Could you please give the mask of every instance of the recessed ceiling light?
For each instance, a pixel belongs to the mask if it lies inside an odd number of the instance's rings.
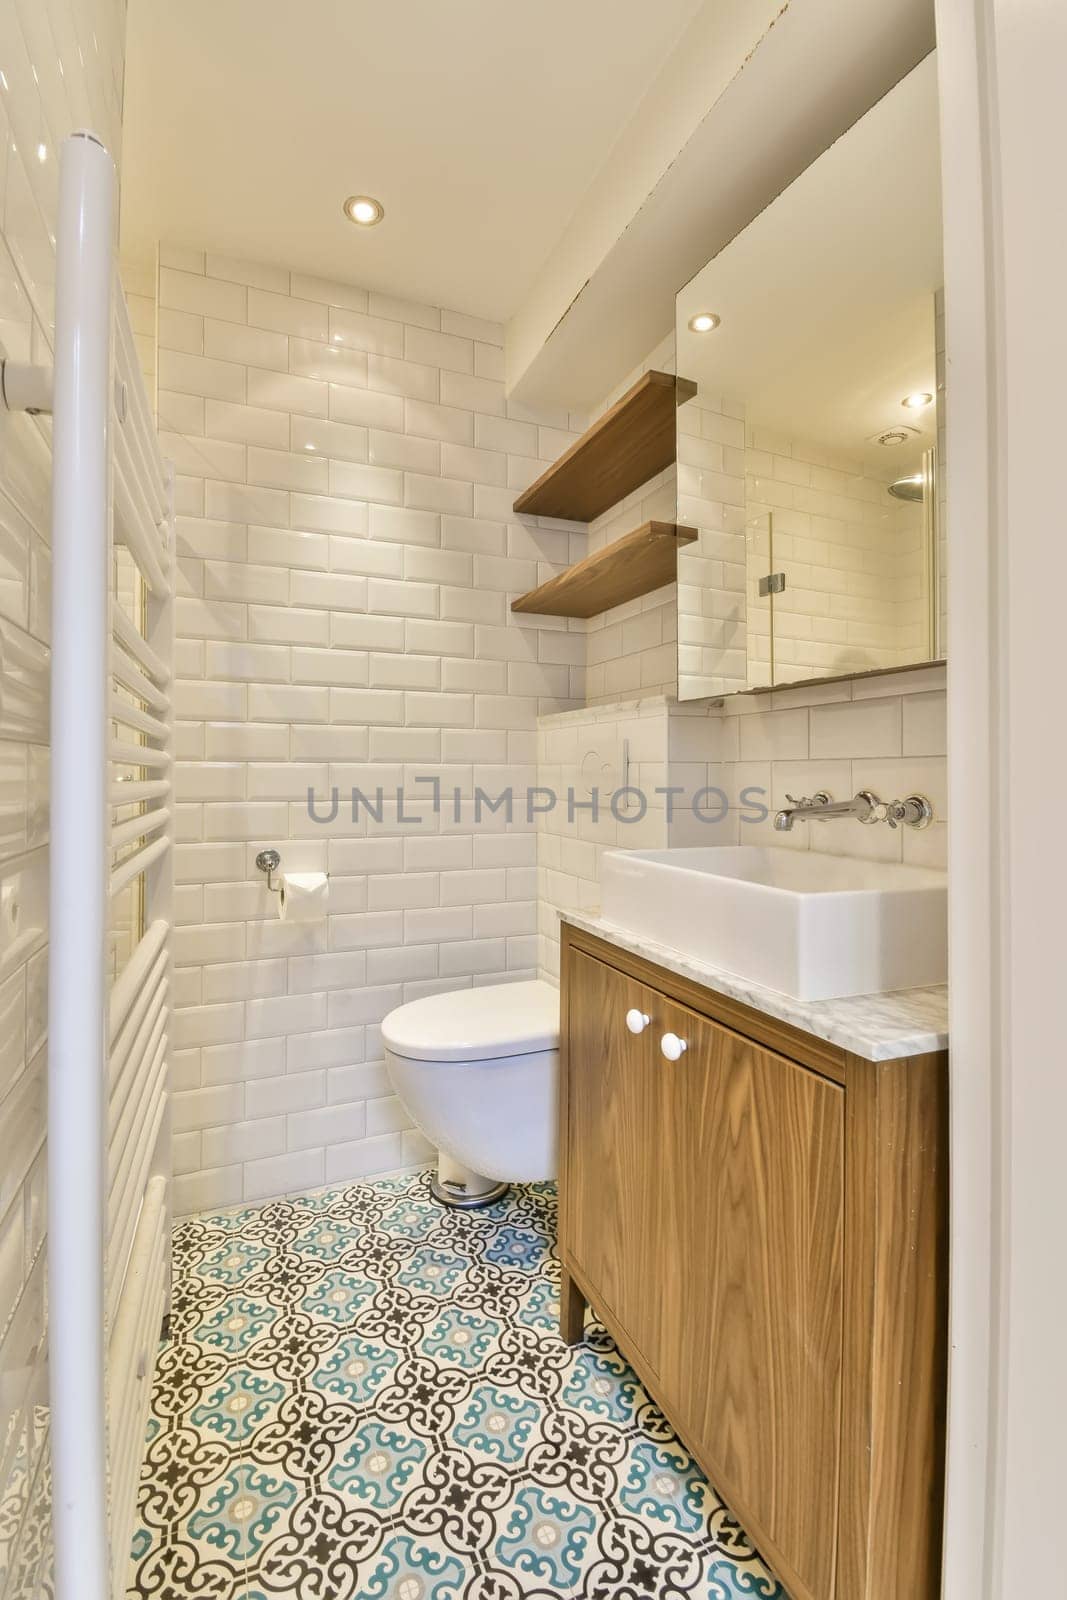
[[[696,314],[689,319],[688,326],[690,330],[699,333],[704,333],[712,331],[720,325],[721,319],[717,314],[709,312],[702,312]]]
[[[362,226],[373,226],[380,222],[384,216],[384,208],[380,202],[370,196],[358,195],[347,198],[342,209],[350,221]]]
[[[905,397],[901,403],[906,409],[922,409],[932,404],[934,397],[932,393],[923,391],[912,393]]]
[[[36,152],[38,161],[43,164],[47,161],[48,149],[46,144],[42,142],[38,144]]]

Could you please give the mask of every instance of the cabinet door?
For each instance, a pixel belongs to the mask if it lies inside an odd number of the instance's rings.
[[[837,1514],[843,1308],[844,1091],[841,1087],[683,1008],[661,1006],[666,1028],[688,1041],[678,1062],[661,1061],[673,1157],[665,1205],[661,1275],[671,1344],[662,1369],[664,1392],[713,1480],[777,1563],[793,1594],[826,1600],[833,1594]]]
[[[566,1173],[561,1195],[560,1237],[564,1249],[606,1310],[612,1314],[654,1372],[658,1371],[664,1330],[663,1307],[656,1276],[662,1245],[661,1232],[663,1174],[658,1131],[663,1127],[656,1010],[663,1011],[663,999],[597,959],[573,951],[565,976],[569,999],[567,1083],[563,1120]],[[654,1019],[642,1034],[629,1033],[624,1019],[632,1007]]]

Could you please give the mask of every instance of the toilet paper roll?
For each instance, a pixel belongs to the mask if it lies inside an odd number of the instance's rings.
[[[279,900],[279,915],[281,919],[290,922],[314,922],[325,917],[328,909],[329,875],[319,872],[282,873]]]

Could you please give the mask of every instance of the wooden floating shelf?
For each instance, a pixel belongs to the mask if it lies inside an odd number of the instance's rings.
[[[697,528],[651,520],[511,603],[512,612],[588,618],[643,595],[676,580],[678,551],[679,547],[697,540]]]
[[[595,422],[577,442],[513,502],[515,512],[578,521],[591,521],[676,460],[676,408],[696,394],[697,384],[664,372],[652,371],[645,374],[611,409]]]

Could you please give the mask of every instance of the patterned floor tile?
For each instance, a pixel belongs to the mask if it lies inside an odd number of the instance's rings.
[[[185,1221],[175,1230],[172,1335],[159,1360],[142,1480],[129,1600],[558,1600],[787,1600],[599,1323],[590,1323],[582,1346],[569,1350],[558,1337],[559,1263],[554,1253],[555,1187],[526,1185],[484,1212],[449,1211],[436,1203],[422,1174],[378,1181]]]
[[[193,1539],[206,1545],[241,1569],[258,1557],[279,1523],[302,1495],[298,1486],[286,1473],[248,1461],[239,1461],[203,1496],[196,1510],[188,1520],[188,1531]]]
[[[220,1440],[234,1451],[239,1451],[262,1425],[277,1420],[280,1407],[292,1392],[292,1387],[271,1374],[254,1371],[241,1364],[229,1368],[219,1381],[205,1392],[203,1398],[189,1413],[189,1421],[202,1437]]]
[[[242,1360],[247,1349],[278,1319],[279,1309],[264,1298],[254,1298],[241,1293],[231,1296],[200,1317],[195,1328],[190,1335],[192,1342],[212,1351],[221,1352],[232,1360]]]
[[[520,1485],[504,1510],[492,1548],[492,1560],[514,1573],[523,1587],[538,1587],[562,1594],[574,1594],[580,1589],[582,1576],[596,1550],[595,1536],[600,1519],[593,1507],[574,1494],[533,1484]]]
[[[389,1537],[378,1557],[367,1566],[360,1593],[368,1600],[397,1600],[409,1596],[414,1600],[461,1600],[468,1574],[463,1561],[439,1547],[399,1532]]]

